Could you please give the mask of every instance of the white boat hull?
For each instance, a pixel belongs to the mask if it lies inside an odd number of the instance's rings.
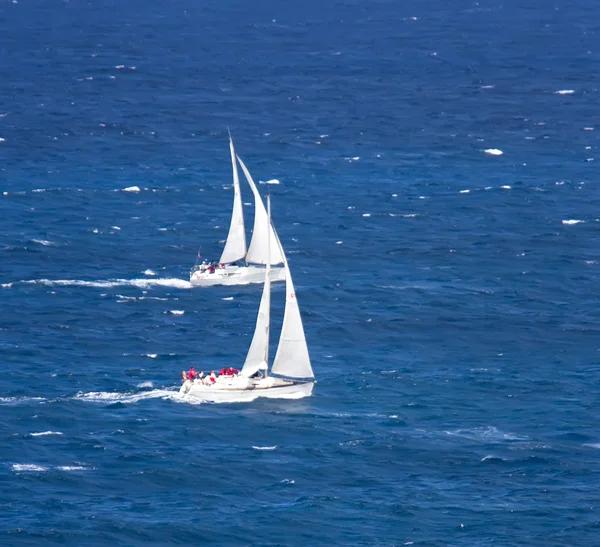
[[[257,283],[264,283],[265,277],[265,267],[250,265],[248,266],[227,266],[223,268],[218,268],[211,274],[207,269],[204,273],[199,270],[193,271],[190,276],[190,283],[195,286],[232,285],[241,285]],[[270,274],[270,282],[285,281],[285,269],[282,267],[272,267]]]
[[[251,402],[258,398],[285,399],[298,399],[311,396],[315,382],[302,382],[288,381],[273,377],[257,380],[248,379],[241,376],[235,377],[219,377],[216,383],[207,385],[197,380],[193,382],[188,381],[180,388],[180,394],[187,397],[206,402]]]

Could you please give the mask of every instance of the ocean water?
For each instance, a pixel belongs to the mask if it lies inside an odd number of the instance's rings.
[[[442,1],[252,2],[11,0],[0,7],[0,545],[597,545],[600,532],[600,311],[600,193],[597,167],[600,10],[595,2]],[[226,238],[232,199],[227,127],[255,180],[280,182],[258,187],[272,196],[273,219],[289,257],[317,381],[312,398],[237,404],[193,404],[177,395],[182,369],[240,366],[250,345],[261,286],[191,288],[187,277],[197,254],[217,259]],[[283,308],[283,287],[273,285],[274,352]],[[245,207],[250,228],[252,206]]]

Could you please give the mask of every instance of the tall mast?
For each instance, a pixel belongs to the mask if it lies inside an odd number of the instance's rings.
[[[268,319],[267,324],[267,343],[265,351],[265,361],[267,365],[267,369],[265,371],[265,379],[268,375],[268,365],[270,329],[270,273],[271,269],[270,258],[270,245],[271,239],[270,235],[271,225],[271,212],[270,193],[267,197],[267,209],[268,229],[267,233],[269,234],[267,248],[267,259],[265,277],[265,293],[268,295],[267,308]]]

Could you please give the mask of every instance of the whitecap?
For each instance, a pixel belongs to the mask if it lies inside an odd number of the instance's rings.
[[[13,283],[2,283],[4,284],[0,284],[1,287],[4,288],[11,288],[13,285]]]
[[[295,480],[291,479],[284,479],[279,482],[282,484],[295,484]]]
[[[145,381],[140,383],[135,387],[140,388],[152,388],[153,386],[153,382],[151,381]]]
[[[462,194],[466,194],[471,192],[471,190],[467,189],[463,190],[460,190],[461,195]]]
[[[55,246],[57,245],[53,242],[48,240],[36,239],[35,239],[30,240],[34,243],[36,243],[45,246]]]
[[[230,301],[234,300],[234,297],[223,297],[222,300],[226,301]]]
[[[77,286],[99,288],[109,288],[125,286],[133,286],[140,289],[146,289],[154,287],[167,287],[181,289],[190,289],[194,286],[188,281],[177,278],[169,278],[147,279],[141,278],[139,279],[125,279],[103,280],[90,281],[80,280],[51,280],[47,279],[29,280],[24,280],[19,283],[26,284],[38,284],[48,286]]]
[[[266,450],[268,451],[277,449],[277,445],[272,445],[274,446],[252,446],[253,449],[258,450]]]
[[[583,130],[588,131],[592,131],[595,129],[592,127],[584,127]]]
[[[88,402],[103,403],[134,403],[143,400],[157,398],[178,400],[182,398],[176,390],[154,389],[156,390],[144,391],[138,393],[102,392],[77,393],[75,396],[76,399]]]
[[[491,148],[489,149],[485,149],[484,152],[485,153],[489,155],[493,155],[498,156],[503,154],[503,151],[499,149]]]
[[[57,466],[56,470],[57,469],[61,471],[81,471],[88,470],[88,468],[84,466]]]
[[[567,95],[574,94],[575,92],[575,90],[571,89],[562,89],[564,90],[559,90],[555,91],[555,94],[563,95]]]
[[[147,357],[154,359],[158,357],[158,354],[143,354]]]
[[[150,269],[146,269],[143,273],[144,275],[151,276],[155,276],[157,275],[154,271]]]
[[[63,433],[62,432],[50,431],[46,431],[44,432],[30,433],[30,436],[35,437],[39,436],[54,435],[63,435]]]
[[[5,404],[9,405],[23,403],[27,403],[34,402],[43,403],[48,399],[41,397],[0,397],[0,404]]]
[[[582,220],[570,219],[566,219],[568,220],[561,220],[562,224],[567,225],[573,225],[581,223],[582,223],[586,222]]]
[[[340,245],[344,242],[340,240],[340,241],[335,242],[337,243],[335,244]]]
[[[263,181],[259,181],[260,184],[265,184],[276,185],[280,184],[280,181],[277,179],[269,179],[271,180]]]
[[[115,65],[114,69],[115,68],[119,70],[124,69],[125,67],[125,65]]]
[[[136,193],[141,191],[139,187],[134,185],[135,186],[132,186],[122,189],[122,191],[127,192],[136,192]]]
[[[182,315],[186,312],[183,310],[170,310],[169,313],[175,315]]]
[[[25,472],[29,471],[36,472],[45,472],[49,468],[33,464],[14,464],[11,469],[15,472]]]
[[[504,185],[499,188],[503,189],[508,190],[512,188],[510,185]]]
[[[365,213],[361,215],[364,217],[371,217],[371,214],[369,213]]]
[[[118,226],[111,226],[111,230],[112,229],[119,231],[122,229]]]
[[[7,140],[4,138],[0,137],[0,142],[4,142]]]

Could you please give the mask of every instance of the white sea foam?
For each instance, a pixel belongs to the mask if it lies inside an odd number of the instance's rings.
[[[63,435],[63,433],[62,432],[50,431],[47,431],[43,432],[31,433],[30,436],[35,437],[39,436],[54,435]]]
[[[4,142],[7,140],[4,138],[0,137],[0,142]]]
[[[90,469],[84,466],[57,466],[56,470],[57,469],[61,471],[82,471]]]
[[[259,181],[260,184],[267,184],[276,185],[280,184],[280,181],[277,179],[269,179],[271,180],[263,181]]]
[[[141,191],[139,187],[134,185],[134,186],[129,187],[122,189],[122,191],[127,192],[136,192],[136,193]]]
[[[575,92],[575,90],[571,89],[562,89],[564,90],[559,90],[555,91],[555,94],[563,95],[567,95],[574,94]]]
[[[30,240],[34,243],[36,243],[45,246],[55,246],[57,245],[53,242],[48,240],[36,239],[35,239]]]
[[[158,356],[158,354],[144,354],[144,356],[154,359],[156,359]]]
[[[500,188],[502,189],[509,190],[512,188],[510,185],[502,185]]]
[[[118,226],[111,226],[111,230],[112,229],[119,231],[122,229]]]
[[[25,284],[38,284],[48,286],[77,286],[99,288],[107,288],[127,286],[133,286],[142,289],[148,289],[154,287],[168,287],[180,289],[189,289],[194,286],[188,281],[176,278],[159,278],[157,279],[125,279],[103,280],[90,281],[80,280],[51,280],[47,279],[29,280],[23,280],[18,283]]]
[[[13,283],[2,283],[4,284],[0,284],[1,287],[4,288],[11,288],[13,285]]]
[[[562,224],[567,225],[573,225],[581,223],[582,223],[586,222],[582,220],[570,219],[566,219],[568,220],[562,220]]]
[[[140,388],[152,388],[153,386],[153,385],[152,381],[145,381],[140,383],[135,387]]]
[[[143,273],[144,275],[151,276],[155,276],[157,275],[154,271],[150,269],[146,269]]]
[[[369,213],[365,213],[361,215],[364,217],[371,217],[371,214]]]
[[[41,466],[34,464],[14,464],[11,469],[15,472],[44,472],[48,470],[48,467]]]
[[[182,315],[186,312],[183,310],[170,310],[169,313],[175,315]]]
[[[592,131],[595,129],[592,127],[584,127],[583,130],[588,131]]]
[[[234,297],[223,297],[222,300],[226,301],[230,301],[234,300]]]
[[[47,399],[42,397],[0,397],[0,404],[12,405],[19,404],[27,404],[32,402],[39,403],[43,403],[47,401]]]
[[[337,241],[336,244],[339,245],[343,244],[343,241],[339,240],[341,241]]]
[[[252,446],[253,449],[258,450],[268,450],[268,451],[277,449],[278,448],[277,445],[273,445],[275,446]]]
[[[489,155],[493,155],[498,156],[503,154],[503,151],[499,149],[491,148],[489,149],[485,149],[484,152],[485,153]]]
[[[509,433],[504,433],[495,428],[497,427],[489,426],[484,428],[462,429],[451,431],[444,431],[447,435],[466,438],[474,441],[485,442],[521,441],[529,440],[529,438],[525,436],[521,436]]]
[[[77,393],[75,397],[76,399],[88,402],[105,403],[134,403],[142,400],[158,398],[167,399],[180,399],[179,391],[160,389],[136,393],[102,392]]]
[[[471,190],[467,189],[463,190],[460,190],[461,195],[462,194],[466,194],[471,192]]]

